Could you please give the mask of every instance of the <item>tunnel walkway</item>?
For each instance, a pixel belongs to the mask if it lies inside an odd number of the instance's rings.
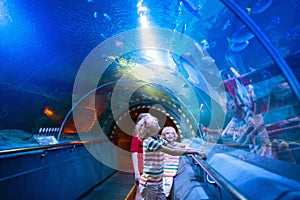
[[[109,178],[89,191],[77,200],[121,200],[125,199],[127,195],[130,191],[132,187],[134,184],[134,177],[132,173],[121,172],[117,172]]]

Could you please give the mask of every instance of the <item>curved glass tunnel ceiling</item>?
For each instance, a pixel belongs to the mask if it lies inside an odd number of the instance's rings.
[[[34,0],[0,2],[1,49],[1,79],[0,88],[2,96],[0,103],[1,132],[19,132],[31,135],[38,133],[41,128],[59,128],[76,101],[82,100],[74,110],[82,109],[88,113],[91,109],[90,122],[81,130],[88,130],[96,115],[100,125],[105,117],[111,115],[114,110],[120,115],[130,109],[141,104],[148,105],[160,104],[167,105],[166,110],[171,112],[174,104],[173,115],[177,117],[177,121],[181,122],[179,108],[196,130],[200,124],[216,129],[225,127],[233,114],[225,108],[228,94],[224,89],[228,87],[222,82],[241,75],[249,78],[256,87],[255,92],[257,102],[269,102],[268,112],[264,112],[265,121],[270,124],[297,117],[299,112],[297,93],[293,88],[290,79],[251,28],[220,1],[113,1],[64,1],[41,2]],[[299,1],[287,1],[283,4],[273,2],[257,11],[250,12],[248,16],[267,37],[281,57],[285,59],[293,75],[299,80],[299,19]],[[97,50],[98,45],[107,44],[108,40],[110,45],[97,59],[93,59],[95,67],[87,71],[80,88],[74,88],[80,70],[91,53]],[[234,1],[246,12],[254,8],[255,2]],[[74,132],[72,113],[66,123],[65,131]],[[136,35],[147,28],[155,32],[145,35]],[[98,87],[96,94],[84,95]],[[114,119],[111,120],[108,130],[111,131]],[[165,30],[170,34],[155,34]],[[29,143],[33,140],[24,141],[20,143]],[[89,102],[98,102],[91,106]],[[130,36],[125,33],[136,33]],[[291,138],[295,143],[298,139]],[[99,76],[99,71],[104,72]]]
[[[104,103],[110,105],[108,109],[117,117],[133,107],[141,105],[148,106],[160,107],[159,109],[170,112],[173,108],[180,115],[185,117],[177,123],[188,120],[194,122],[190,127],[183,132],[194,132],[194,137],[199,125],[200,115],[204,108],[208,111],[206,115],[202,114],[202,122],[209,123],[213,126],[219,127],[222,126],[222,119],[224,122],[225,114],[221,94],[224,93],[219,86],[221,82],[218,71],[214,75],[213,68],[205,72],[215,79],[210,80],[201,75],[201,71],[195,66],[190,63],[187,59],[193,59],[192,54],[188,53],[180,55],[172,55],[169,51],[152,49],[144,49],[128,53],[121,56],[108,56],[109,65],[104,71],[97,85],[99,89],[96,93],[96,96],[104,93],[105,96],[109,96],[109,103]],[[214,109],[218,114],[213,117],[210,116],[210,109]],[[105,104],[96,100],[95,104]],[[92,69],[98,69],[95,65]],[[73,99],[76,103],[79,99]],[[98,62],[93,61],[97,66]],[[83,80],[87,80],[85,75]],[[213,118],[210,122],[209,118]],[[93,98],[92,96],[86,99]]]

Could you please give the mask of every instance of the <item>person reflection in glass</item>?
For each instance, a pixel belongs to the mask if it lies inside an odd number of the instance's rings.
[[[233,112],[233,116],[232,118],[224,130],[212,130],[203,126],[202,131],[208,134],[213,133],[220,133],[223,143],[227,143],[228,137],[232,138],[230,140],[234,142],[235,144],[243,146],[248,145],[251,151],[252,152],[261,155],[264,147],[270,143],[266,128],[265,127],[263,118],[261,114],[254,115],[252,111],[246,106],[238,102],[239,101],[235,98],[231,99],[227,102],[227,109]]]

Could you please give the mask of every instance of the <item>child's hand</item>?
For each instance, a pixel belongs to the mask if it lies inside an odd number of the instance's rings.
[[[197,153],[202,159],[206,159],[206,154],[204,153],[200,150],[199,149]]]
[[[138,181],[139,181],[140,177],[140,173],[135,173],[135,180]]]
[[[201,151],[202,150],[196,149],[188,149],[187,153],[190,154],[195,154],[199,155],[202,159],[205,159],[206,158],[206,154]]]

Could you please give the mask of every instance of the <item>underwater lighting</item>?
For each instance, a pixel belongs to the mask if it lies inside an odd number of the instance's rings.
[[[143,0],[139,0],[137,4],[137,12],[139,16],[139,20],[141,28],[145,29],[145,31],[142,31],[140,36],[141,42],[145,47],[153,46],[157,46],[155,44],[158,42],[157,39],[153,33],[147,28],[150,28],[150,23],[148,19],[149,13],[150,12],[148,8],[143,5]],[[145,51],[143,52],[143,56],[154,58],[157,61],[161,60],[159,58],[161,55],[154,50],[154,51],[149,52],[151,53]],[[147,75],[149,79],[152,76],[148,74]]]
[[[148,28],[149,26],[149,22],[147,18],[148,8],[144,6],[142,6],[143,0],[140,0],[137,4],[137,12],[139,16],[139,21],[141,25],[142,28]]]
[[[148,28],[149,27],[149,23],[147,17],[148,16],[142,15],[141,15],[139,19],[140,23],[142,28]]]

